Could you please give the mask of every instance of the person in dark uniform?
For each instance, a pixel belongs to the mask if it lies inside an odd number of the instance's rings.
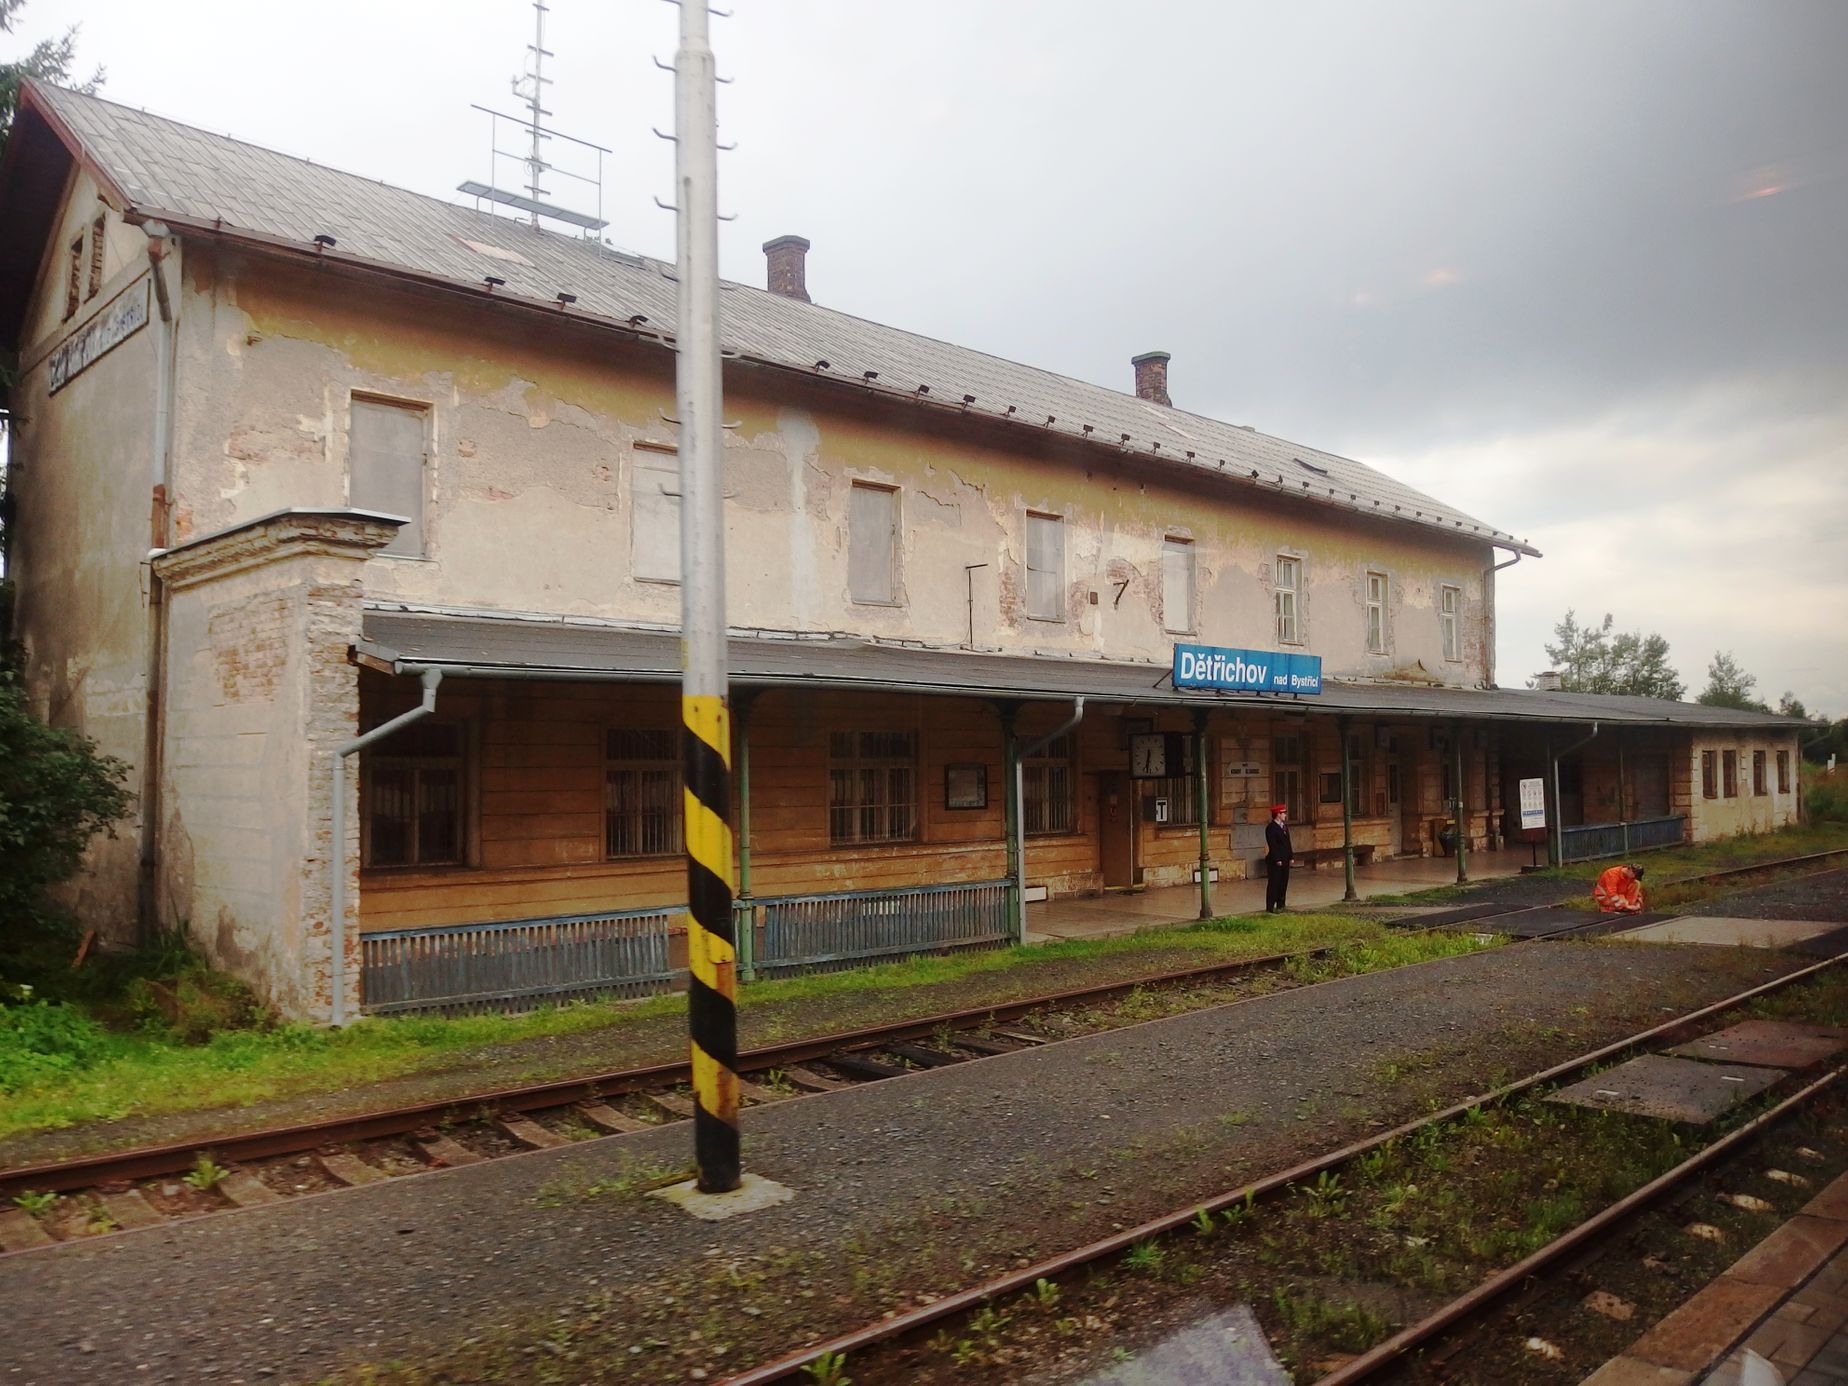
[[[1264,860],[1267,867],[1267,885],[1266,906],[1267,912],[1284,912],[1293,851],[1287,825],[1287,805],[1273,805],[1272,817],[1266,828],[1267,851]]]

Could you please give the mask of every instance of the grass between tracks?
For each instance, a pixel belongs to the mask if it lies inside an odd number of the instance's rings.
[[[215,1031],[201,1043],[186,1043],[169,1027],[111,1029],[85,1022],[79,1044],[53,1036],[68,1052],[0,1096],[0,1137],[90,1122],[252,1105],[277,1099],[344,1093],[412,1075],[453,1074],[453,1091],[680,1058],[684,1045],[684,995],[672,994],[635,1002],[578,1003],[515,1016],[372,1019],[339,1032],[296,1026],[248,1026]],[[1366,946],[1334,966],[1364,971],[1445,954],[1453,939],[1420,944],[1390,935],[1381,923],[1333,914],[1235,917],[1120,937],[914,959],[872,968],[758,982],[741,990],[740,1029],[746,1047],[1108,981],[1131,980],[1176,968],[1344,944]],[[0,1031],[0,1047],[48,1042]]]

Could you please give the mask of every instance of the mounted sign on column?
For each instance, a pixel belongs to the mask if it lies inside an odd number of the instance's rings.
[[[1322,694],[1321,657],[1269,651],[1177,644],[1173,652],[1172,684],[1177,689],[1190,689],[1306,695]]]

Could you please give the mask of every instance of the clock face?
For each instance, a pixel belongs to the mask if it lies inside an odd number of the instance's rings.
[[[1131,770],[1133,777],[1160,778],[1167,776],[1166,737],[1160,733],[1147,733],[1134,736],[1131,740]]]

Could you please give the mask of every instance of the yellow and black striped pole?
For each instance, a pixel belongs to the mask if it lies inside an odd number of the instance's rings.
[[[722,407],[717,240],[715,75],[705,0],[682,0],[676,61],[677,368],[682,554],[683,761],[688,889],[689,1024],[694,1093],[697,1188],[702,1193],[727,1193],[741,1186],[735,995],[732,851],[722,468]]]

